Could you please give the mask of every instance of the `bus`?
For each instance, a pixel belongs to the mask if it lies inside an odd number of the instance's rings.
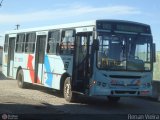
[[[29,83],[39,85],[61,91],[64,95],[65,101],[72,102],[77,99],[78,94],[89,96],[104,96],[108,97],[108,101],[115,102],[120,101],[120,97],[131,96],[152,96],[152,80],[153,64],[155,60],[155,45],[153,42],[150,26],[146,24],[131,21],[119,20],[94,20],[92,21],[88,21],[75,23],[56,25],[51,26],[10,31],[5,33],[5,38],[3,56],[3,64],[2,66],[4,75],[10,78],[17,79],[17,83],[20,88],[25,88]]]

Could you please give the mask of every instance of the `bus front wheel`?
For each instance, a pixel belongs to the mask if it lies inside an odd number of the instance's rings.
[[[24,78],[22,69],[18,71],[17,79],[18,87],[21,88],[25,88],[26,87],[26,83],[24,82]]]
[[[71,102],[75,101],[76,97],[76,94],[71,91],[71,82],[70,77],[67,77],[64,82],[64,87],[63,91],[64,97],[66,101]]]

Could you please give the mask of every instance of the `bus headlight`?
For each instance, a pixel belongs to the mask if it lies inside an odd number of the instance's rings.
[[[96,84],[96,80],[94,80],[90,83],[89,87],[91,87]]]

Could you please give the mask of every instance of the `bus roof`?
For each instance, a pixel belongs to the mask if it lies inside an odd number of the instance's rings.
[[[50,30],[59,29],[74,28],[82,27],[91,26],[95,26],[96,24],[96,22],[105,22],[103,21],[108,22],[110,22],[115,23],[113,22],[118,23],[126,23],[131,24],[140,25],[144,26],[149,27],[149,25],[142,23],[130,21],[124,20],[115,20],[107,19],[103,19],[101,20],[97,20],[87,21],[72,23],[64,24],[54,25],[41,27],[31,28],[26,29],[14,30],[8,31],[4,33],[9,34],[13,34],[25,32],[29,32],[42,31]]]
[[[150,25],[142,23],[133,21],[123,20],[115,20],[110,19],[106,20],[95,20],[98,22],[99,21],[100,22],[104,22],[104,21],[108,22],[119,23],[123,23],[134,24],[139,25],[146,26],[150,27],[148,26]]]
[[[54,25],[41,27],[33,28],[24,29],[16,30],[7,31],[6,34],[11,34],[24,32],[28,32],[41,31],[51,30],[58,29],[74,28],[78,27],[93,26],[96,24],[96,21],[83,21],[85,22],[80,22],[72,23],[64,24]]]

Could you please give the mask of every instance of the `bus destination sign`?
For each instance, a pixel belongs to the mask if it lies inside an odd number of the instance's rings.
[[[126,24],[122,23],[118,23],[114,22],[116,23],[111,22],[113,23],[105,22],[97,22],[97,29],[100,30],[108,30],[113,31],[128,32],[143,33],[152,33],[150,32],[150,28],[151,27],[142,25],[129,23],[128,24],[124,23]]]

